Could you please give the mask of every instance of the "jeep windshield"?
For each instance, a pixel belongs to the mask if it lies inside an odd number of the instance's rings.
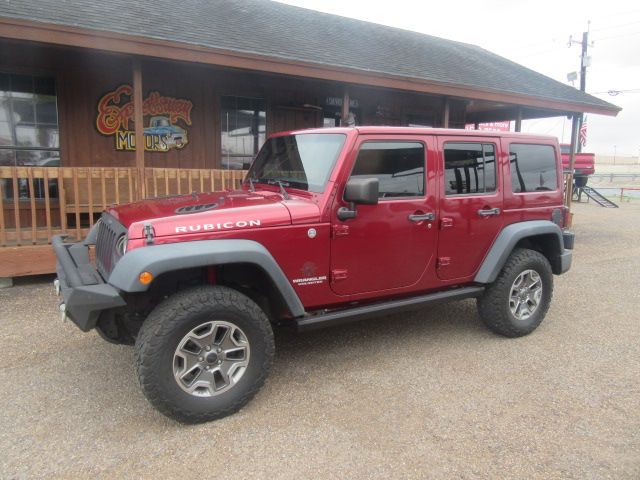
[[[258,154],[249,171],[247,178],[254,183],[262,183],[279,185],[283,187],[291,187],[317,193],[323,192],[327,181],[346,139],[345,134],[301,134],[277,137],[268,139]]]

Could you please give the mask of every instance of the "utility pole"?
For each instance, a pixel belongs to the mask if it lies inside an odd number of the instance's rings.
[[[587,67],[590,66],[590,58],[588,55],[589,39],[590,21],[588,21],[588,26],[587,31],[582,33],[582,42],[574,41],[570,35],[568,46],[570,47],[574,44],[581,44],[581,59],[580,82],[580,89],[582,92],[586,92],[586,79]],[[578,132],[581,131],[584,119],[584,114],[580,114],[578,121],[579,125],[578,128]],[[582,145],[579,140],[576,145],[578,154],[582,151]]]

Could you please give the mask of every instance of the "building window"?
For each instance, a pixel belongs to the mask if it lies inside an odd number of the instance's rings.
[[[480,194],[494,192],[496,188],[495,148],[493,144],[471,143],[446,143],[444,148],[445,164],[445,195]]]
[[[512,191],[516,193],[521,193],[535,191],[549,191],[556,190],[558,186],[556,157],[554,147],[547,145],[519,144],[510,144],[510,160]]]
[[[424,183],[425,149],[423,144],[418,142],[379,142],[374,141],[362,143],[351,176],[353,178],[378,178],[380,183],[379,188],[379,198],[415,197],[424,195]]]
[[[221,128],[222,166],[226,169],[244,170],[248,169],[265,140],[266,128],[265,100],[261,99],[238,97],[221,97]]]
[[[426,127],[428,128],[433,127],[433,116],[426,114],[407,114],[405,118],[407,126],[412,127]]]
[[[338,115],[330,116],[326,116],[330,114],[326,113],[325,112],[323,119],[323,128],[330,128],[339,127],[340,125],[340,119]]]
[[[55,82],[53,78],[49,77],[0,73],[0,166],[60,166],[59,134]],[[26,179],[18,179],[18,197],[29,198],[28,183]],[[33,195],[37,198],[44,198],[44,186],[41,180],[35,180]],[[12,182],[3,182],[5,197],[11,199],[14,195]],[[57,189],[53,180],[49,186],[51,196],[57,196]]]

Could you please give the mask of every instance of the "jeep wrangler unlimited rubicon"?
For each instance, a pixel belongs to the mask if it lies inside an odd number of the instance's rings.
[[[271,136],[257,155],[240,190],[152,199],[108,208],[83,242],[67,243],[59,236],[52,242],[58,258],[56,288],[62,296],[61,312],[85,332],[94,329],[109,342],[135,344],[135,366],[144,395],[159,411],[182,422],[201,422],[229,415],[247,403],[265,381],[274,356],[273,324],[289,324],[305,330],[450,300],[476,298],[481,320],[493,331],[512,338],[531,333],[544,319],[552,297],[553,275],[567,271],[571,266],[573,234],[565,230],[561,153],[556,138],[520,134],[414,128],[360,127],[285,132]],[[95,262],[90,260],[89,247],[95,245]]]

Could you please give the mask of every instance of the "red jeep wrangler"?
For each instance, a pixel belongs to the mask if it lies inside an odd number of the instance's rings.
[[[274,354],[273,324],[291,324],[302,330],[414,308],[433,303],[475,297],[482,321],[495,332],[512,338],[530,333],[542,322],[552,299],[553,275],[567,271],[571,266],[573,234],[565,230],[560,149],[554,138],[519,134],[414,128],[358,127],[285,132],[269,138],[254,161],[241,190],[167,197],[118,206],[107,210],[82,243],[67,243],[59,236],[52,242],[58,257],[57,291],[64,296],[60,311],[85,332],[95,328],[109,342],[135,344],[136,370],[145,396],[161,412],[183,422],[203,422],[233,413],[249,401],[266,379]],[[96,261],[91,263],[88,246],[95,245]]]

